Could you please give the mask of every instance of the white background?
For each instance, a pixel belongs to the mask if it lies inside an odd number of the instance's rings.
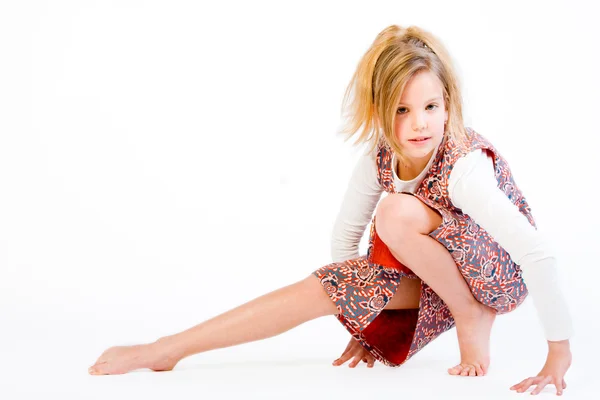
[[[339,136],[341,98],[359,60],[380,31],[391,24],[418,25],[438,36],[452,53],[463,89],[466,124],[490,139],[509,162],[539,225],[554,241],[564,288],[573,312],[576,334],[572,341],[574,363],[567,376],[566,398],[595,398],[589,379],[597,358],[598,250],[597,167],[599,98],[598,13],[591,1],[481,2],[451,1],[228,2],[160,1],[1,1],[0,9],[0,398],[122,399],[129,398],[208,398],[345,397],[518,398],[508,387],[540,370],[545,359],[546,343],[530,299],[516,312],[498,318],[492,336],[492,366],[487,377],[474,379],[449,377],[445,369],[459,361],[455,330],[442,336],[401,368],[331,367],[330,362],[341,354],[350,336],[333,316],[311,321],[276,338],[192,356],[166,374],[142,370],[121,376],[91,377],[86,370],[108,346],[146,343],[187,328],[267,292],[301,279],[330,261],[329,236],[352,169],[361,150]],[[553,386],[543,396],[553,396]]]

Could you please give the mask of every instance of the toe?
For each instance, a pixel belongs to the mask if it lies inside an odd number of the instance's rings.
[[[484,376],[485,375],[486,375],[488,371],[488,366],[484,365],[481,366],[481,368]]]
[[[462,370],[460,374],[462,376],[468,376],[469,374],[470,368],[471,370],[470,366],[465,366]]]
[[[477,375],[476,371],[474,367],[471,367],[469,371],[469,375],[470,377],[473,376],[471,377],[477,376]]]
[[[475,365],[475,369],[477,376],[484,376],[485,374],[485,373],[481,366],[477,364]]]
[[[108,364],[105,362],[96,364],[92,367],[91,368],[93,372],[91,373],[94,375],[103,375],[109,373],[107,372],[108,368]]]
[[[461,372],[463,368],[460,364],[453,367],[448,370],[449,374],[454,375],[459,375]]]

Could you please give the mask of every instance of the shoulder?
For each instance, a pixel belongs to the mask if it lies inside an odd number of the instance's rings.
[[[377,159],[379,152],[376,148],[374,152],[367,146],[359,156],[355,164],[351,180],[353,185],[360,187],[369,187],[372,189],[379,189],[381,186],[377,177],[378,166],[377,168]]]
[[[485,160],[485,155],[490,155],[490,159],[493,163],[498,153],[490,141],[483,135],[469,127],[465,127],[466,134],[461,140],[450,135],[445,142],[444,149],[444,158],[446,163],[450,164],[450,171],[472,168],[479,161]]]
[[[465,127],[465,135],[461,138],[457,138],[453,136],[448,137],[447,144],[448,149],[460,156],[462,156],[471,152],[476,149],[486,148],[493,149],[493,146],[487,137],[470,127]]]
[[[475,148],[458,159],[455,163],[448,179],[448,190],[451,197],[459,193],[467,193],[471,190],[477,190],[487,188],[493,188],[497,187],[497,182],[495,174],[494,156],[485,148]]]
[[[474,169],[480,166],[489,164],[493,163],[493,159],[487,149],[483,148],[476,148],[471,150],[457,159],[451,174],[465,173]]]

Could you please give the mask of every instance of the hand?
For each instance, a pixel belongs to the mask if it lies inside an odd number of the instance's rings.
[[[375,358],[362,346],[352,336],[345,350],[340,358],[336,359],[333,363],[334,366],[338,366],[343,364],[350,359],[354,358],[352,362],[349,365],[350,368],[354,368],[361,360],[367,363],[367,367],[372,368],[375,362]]]
[[[537,376],[528,378],[510,388],[511,390],[515,390],[520,393],[524,392],[533,385],[538,385],[531,393],[533,395],[540,393],[547,384],[552,383],[556,387],[557,395],[562,395],[563,389],[567,387],[564,376],[571,364],[572,358],[568,340],[556,342],[548,342],[549,346],[549,351],[545,365]]]

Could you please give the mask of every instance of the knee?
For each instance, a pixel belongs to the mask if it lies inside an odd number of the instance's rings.
[[[406,194],[390,194],[380,202],[376,210],[375,223],[375,230],[382,241],[388,245],[397,245],[403,243],[408,236],[411,236],[419,233],[419,216],[423,213],[418,209],[421,205],[419,200],[413,196]]]

